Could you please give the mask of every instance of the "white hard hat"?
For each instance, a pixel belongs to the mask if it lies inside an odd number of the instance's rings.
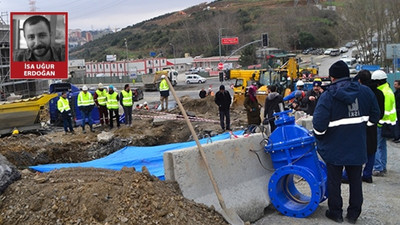
[[[300,81],[297,81],[296,86],[304,86],[304,82],[302,80],[298,80]]]
[[[99,83],[98,86],[98,88],[102,89],[103,87],[104,89],[104,85],[101,83]]]
[[[167,77],[164,75],[161,76],[162,80],[163,79]]]
[[[371,76],[371,79],[374,80],[380,80],[387,79],[387,74],[383,71],[381,70],[377,70],[373,72]]]
[[[142,103],[145,105],[147,105],[147,102]]]
[[[85,84],[82,88],[83,91],[87,91],[88,89],[88,88]]]

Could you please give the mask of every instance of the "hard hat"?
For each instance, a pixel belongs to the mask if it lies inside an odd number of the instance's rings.
[[[12,135],[16,135],[20,133],[19,132],[18,129],[14,129],[12,133]]]
[[[85,84],[82,88],[83,91],[87,91],[88,89],[88,88]]]
[[[139,107],[142,108],[144,106],[141,104],[139,104]]]
[[[384,71],[380,70],[377,70],[373,72],[371,76],[371,79],[374,80],[378,80],[387,79],[387,75]]]
[[[300,81],[297,81],[296,86],[304,86],[304,82],[302,80],[298,80]]]
[[[147,105],[147,102],[142,103],[145,105]]]
[[[98,88],[102,89],[103,87],[104,89],[104,85],[101,83],[99,83],[98,86]]]
[[[164,79],[167,77],[164,75],[162,75],[161,78]]]
[[[114,90],[114,86],[113,85],[109,85],[109,89],[112,90]]]

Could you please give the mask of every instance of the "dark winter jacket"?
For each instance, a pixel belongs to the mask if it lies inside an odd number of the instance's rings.
[[[280,112],[279,103],[283,103],[282,104],[283,107],[284,105],[283,97],[279,94],[277,92],[273,92],[269,94],[268,95],[265,101],[264,118],[273,118],[273,114],[277,112]]]
[[[259,104],[256,98],[255,101],[251,101],[249,96],[246,96],[245,100],[244,101],[244,106],[246,110],[247,116],[248,125],[261,125],[260,110]]]
[[[374,154],[377,150],[377,124],[373,124],[375,125],[369,126],[367,128],[367,154],[369,155]],[[383,118],[384,112],[384,95],[382,91],[378,89],[376,84],[369,84],[371,85],[367,85],[373,92],[377,100],[379,106],[380,112],[380,114],[379,119]]]
[[[400,117],[400,91],[399,89],[394,92],[396,105],[397,118],[399,121]]]
[[[327,90],[321,96],[317,104],[313,117],[313,124],[314,132],[317,142],[318,151],[325,162],[335,165],[363,165],[367,160],[366,132],[367,125],[376,124],[379,120],[380,113],[378,104],[373,92],[367,87],[356,82],[352,82],[350,78],[346,77],[337,80],[329,86]]]
[[[317,104],[319,98],[321,94],[320,92],[315,92],[314,90],[310,90],[308,91],[307,91],[306,95],[302,100],[302,104],[307,107],[305,107],[305,112],[309,115],[313,115],[315,108]],[[310,95],[315,97],[315,100],[313,101],[309,100]]]
[[[220,92],[222,91],[218,91],[215,96],[215,102],[218,106],[220,111],[224,111],[229,110],[231,102],[231,100],[232,100],[229,92],[225,90],[226,91]]]

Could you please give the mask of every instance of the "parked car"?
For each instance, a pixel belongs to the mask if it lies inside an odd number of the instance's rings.
[[[186,82],[187,84],[194,83],[204,83],[206,82],[206,78],[203,77],[199,75],[195,74],[190,74],[192,75],[186,75]]]
[[[302,54],[308,54],[312,52],[314,49],[315,51],[315,49],[311,47],[312,48],[308,48],[304,50],[303,50]]]
[[[330,55],[330,54],[333,49],[334,48],[329,48],[324,51],[324,55]]]
[[[144,98],[144,94],[142,89],[138,88],[131,88],[132,93],[133,95],[133,99],[134,101],[138,101]]]
[[[329,55],[332,56],[339,56],[340,54],[340,50],[338,49],[332,49]]]
[[[346,47],[341,47],[340,49],[339,47],[340,53],[344,53],[348,52],[348,48]]]

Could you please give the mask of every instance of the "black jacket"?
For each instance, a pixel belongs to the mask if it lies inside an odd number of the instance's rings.
[[[315,92],[314,90],[310,90],[308,91],[307,91],[306,95],[302,100],[303,105],[307,107],[305,107],[305,112],[309,115],[313,115],[315,108],[317,104],[319,98],[321,94],[320,92]],[[314,96],[315,98],[315,100],[314,101],[310,101],[309,98],[310,96]]]
[[[282,103],[282,106],[284,106],[283,97],[276,92],[269,93],[265,101],[264,118],[272,118],[274,113],[279,112],[280,112],[279,103]]]
[[[215,96],[215,103],[219,106],[219,110],[224,111],[229,110],[231,102],[231,100],[232,100],[229,92],[225,90],[226,91],[220,92],[222,91],[218,91]]]

